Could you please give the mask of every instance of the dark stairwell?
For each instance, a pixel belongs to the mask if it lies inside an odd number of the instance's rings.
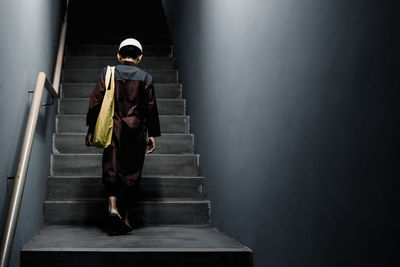
[[[126,6],[120,1],[86,1],[72,0],[65,70],[66,77],[58,120],[80,118],[73,113],[84,114],[77,103],[88,97],[94,82],[73,81],[74,69],[91,69],[100,55],[105,64],[114,57],[116,46],[129,32],[147,40],[144,57],[157,57],[159,62],[169,54],[173,55],[182,88],[173,82],[159,86],[156,93],[159,99],[186,99],[186,113],[190,118],[190,130],[181,136],[195,142],[195,149],[183,153],[201,156],[196,174],[176,178],[149,174],[145,179],[141,204],[135,210],[139,216],[134,222],[149,229],[133,237],[148,244],[139,248],[120,239],[111,244],[99,226],[101,222],[92,220],[106,209],[98,172],[87,176],[77,174],[63,175],[57,172],[72,170],[54,168],[49,180],[51,140],[57,145],[51,152],[58,161],[66,154],[85,156],[82,137],[86,129],[83,122],[59,121],[57,132],[52,140],[55,106],[45,107],[40,115],[13,251],[11,267],[19,266],[20,249],[43,226],[43,200],[46,207],[46,224],[41,233],[24,247],[21,254],[24,266],[102,266],[113,260],[112,265],[154,265],[164,257],[192,261],[198,256],[216,262],[240,253],[223,252],[216,248],[194,251],[188,248],[172,253],[169,244],[182,247],[188,242],[159,241],[161,234],[174,234],[171,230],[182,226],[175,224],[158,235],[151,231],[151,227],[161,230],[161,224],[149,224],[147,213],[172,214],[156,204],[176,204],[178,200],[210,200],[211,225],[253,249],[251,257],[255,267],[276,266],[363,266],[399,266],[397,229],[399,224],[398,197],[400,116],[398,105],[399,93],[400,29],[399,4],[397,0],[380,1],[370,0],[305,1],[289,0],[244,0],[240,1],[220,0],[162,0],[171,31],[170,37],[159,5]],[[5,178],[14,176],[30,99],[26,92],[31,89],[40,70],[51,76],[63,6],[60,1],[38,1],[0,0],[0,60],[1,121],[2,151],[0,155],[0,226],[4,221],[12,180]],[[193,234],[180,238],[196,245],[188,236],[201,237],[194,232],[210,224],[186,224]],[[174,145],[166,149],[172,154],[182,153],[182,146]],[[165,135],[159,139],[158,153],[150,161],[163,155],[161,141],[169,136]],[[179,190],[170,186],[178,183],[179,178]],[[54,205],[61,209],[58,217]],[[156,245],[169,248],[155,250]],[[67,208],[76,212],[72,217]],[[60,226],[55,220],[65,220]],[[89,208],[96,214],[88,215]],[[48,180],[49,193],[46,197]]]
[[[186,112],[185,101],[175,65],[170,36],[159,1],[123,2],[93,6],[83,1],[72,1],[69,14],[69,28],[63,74],[62,91],[56,123],[56,131],[53,137],[53,146],[50,175],[48,179],[48,197],[44,204],[45,216],[45,227],[21,250],[21,266],[215,266],[252,266],[252,251],[210,225],[210,203],[204,196],[204,178],[198,174],[199,155],[194,153],[194,137],[189,128],[190,119]],[[132,224],[137,227],[132,234],[120,236],[108,236],[102,227],[107,208],[101,182],[101,150],[83,146],[86,131],[85,120],[89,96],[103,66],[117,64],[115,57],[118,43],[126,37],[135,37],[144,44],[144,61],[139,65],[153,75],[160,114],[162,137],[158,138],[156,153],[146,157],[140,200],[130,211]]]

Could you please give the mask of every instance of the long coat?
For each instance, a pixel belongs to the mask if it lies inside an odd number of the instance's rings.
[[[102,161],[102,180],[108,196],[117,195],[126,187],[134,187],[140,183],[142,170],[145,156],[146,142],[146,135],[156,137],[161,135],[158,111],[152,78],[150,74],[144,71],[131,62],[124,61],[121,65],[117,65],[115,69],[115,99],[113,132],[111,145],[104,149]],[[105,67],[90,97],[90,100],[86,123],[88,127],[88,132],[93,132],[101,106],[102,101],[105,93],[105,77],[106,69]]]

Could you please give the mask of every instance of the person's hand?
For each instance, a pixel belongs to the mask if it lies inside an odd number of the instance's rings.
[[[152,153],[155,149],[156,145],[155,147],[155,138],[153,137],[148,137],[146,141],[148,149],[146,152],[146,154],[148,154]]]
[[[93,136],[93,133],[88,133],[85,140],[85,144],[86,146],[90,146],[94,145],[92,143]]]

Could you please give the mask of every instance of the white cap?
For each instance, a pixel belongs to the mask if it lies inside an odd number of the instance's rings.
[[[121,42],[121,43],[118,50],[119,50],[123,47],[126,46],[131,45],[135,46],[140,49],[143,54],[143,52],[142,47],[140,43],[140,42],[133,38],[128,38]]]

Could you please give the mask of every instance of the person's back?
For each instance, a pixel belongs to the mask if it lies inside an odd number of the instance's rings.
[[[134,39],[127,39],[121,43],[117,56],[120,63],[115,69],[115,86],[114,99],[115,99],[113,132],[111,145],[104,149],[102,163],[103,172],[102,178],[109,204],[109,216],[111,232],[116,233],[127,232],[133,230],[129,224],[127,207],[138,195],[138,189],[140,184],[146,146],[150,145],[147,153],[152,153],[155,148],[155,137],[161,136],[159,119],[152,78],[150,74],[135,66],[142,60],[142,48],[139,42]],[[87,145],[91,145],[93,133],[105,91],[105,67],[91,95],[87,117],[88,133],[86,139]],[[125,212],[125,221],[123,221],[117,208],[117,198]]]
[[[135,127],[141,123],[143,118],[149,118],[152,123],[147,125],[149,136],[158,136],[159,132],[159,128],[157,129],[159,124],[158,120],[158,116],[153,116],[159,112],[157,112],[157,108],[153,91],[153,87],[152,76],[138,67],[137,67],[135,63],[128,61],[123,61],[121,65],[117,65],[115,69],[115,113],[129,126]],[[105,68],[103,72],[103,78],[105,75]]]

